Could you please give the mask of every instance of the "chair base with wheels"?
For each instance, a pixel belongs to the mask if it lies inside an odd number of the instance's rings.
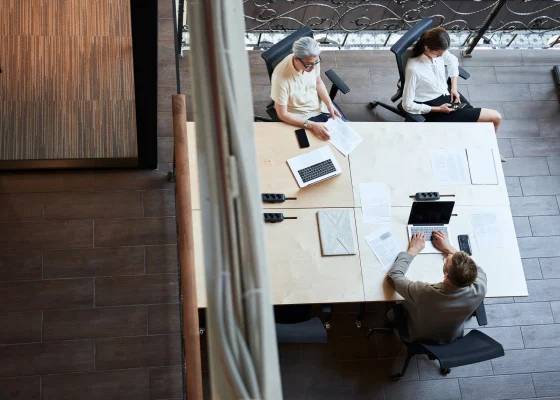
[[[440,364],[440,373],[445,376],[451,372],[451,368],[480,362],[500,357],[504,355],[504,351],[502,345],[485,334],[477,330],[472,330],[466,335],[448,344],[442,345],[428,343],[420,341],[408,342],[408,330],[404,308],[400,304],[396,304],[393,308],[395,318],[393,322],[394,326],[398,333],[401,340],[407,349],[407,356],[401,372],[393,375],[392,378],[397,381],[403,378],[413,356],[422,354],[426,354],[430,360],[438,360]],[[476,316],[479,325],[487,325],[487,320],[484,305],[482,302],[473,315]],[[393,328],[375,328],[370,329],[366,337],[368,338],[377,333],[388,333],[393,334]]]

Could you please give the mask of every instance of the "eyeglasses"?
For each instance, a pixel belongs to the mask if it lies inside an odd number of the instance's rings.
[[[320,56],[319,58],[315,63],[309,64],[305,64],[302,59],[301,59],[298,57],[295,58],[302,64],[305,69],[309,69],[315,66],[321,62]]]

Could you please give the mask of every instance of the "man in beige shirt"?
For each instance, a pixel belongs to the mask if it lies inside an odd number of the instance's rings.
[[[324,124],[329,118],[342,117],[339,111],[330,99],[325,85],[320,76],[320,47],[314,39],[309,37],[305,37],[293,42],[293,54],[289,54],[275,67],[271,79],[271,98],[275,103],[275,107],[278,117],[283,121],[292,125],[309,129],[319,138],[323,140],[329,140],[328,130]]]
[[[450,243],[446,235],[441,232],[433,232],[432,241],[434,247],[442,252],[444,257],[443,274],[443,281],[435,284],[409,280],[405,275],[413,259],[421,252],[425,245],[426,238],[423,233],[415,234],[411,240],[407,252],[401,252],[388,273],[388,277],[393,284],[395,289],[404,299],[403,306],[407,313],[408,328],[410,341],[420,340],[442,344],[449,343],[462,336],[464,323],[473,313],[484,299],[487,289],[487,278],[484,272],[467,253],[455,249]]]

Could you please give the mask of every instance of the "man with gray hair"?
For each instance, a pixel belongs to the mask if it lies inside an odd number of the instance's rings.
[[[330,99],[327,89],[320,76],[320,47],[312,37],[304,37],[294,42],[292,49],[293,53],[285,57],[274,69],[271,79],[271,98],[275,103],[275,107],[278,117],[283,121],[292,125],[310,130],[320,139],[329,140],[328,130],[324,124],[329,118],[342,117],[339,111]]]

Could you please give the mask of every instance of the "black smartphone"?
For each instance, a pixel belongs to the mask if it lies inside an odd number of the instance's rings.
[[[465,107],[466,105],[466,103],[453,103],[451,108],[456,109],[461,109]]]
[[[306,148],[310,146],[306,133],[305,129],[299,129],[295,131],[295,132],[300,149],[301,148]]]
[[[472,252],[470,244],[469,236],[465,234],[463,235],[458,235],[458,239],[460,250],[465,252],[470,255],[472,255]]]

